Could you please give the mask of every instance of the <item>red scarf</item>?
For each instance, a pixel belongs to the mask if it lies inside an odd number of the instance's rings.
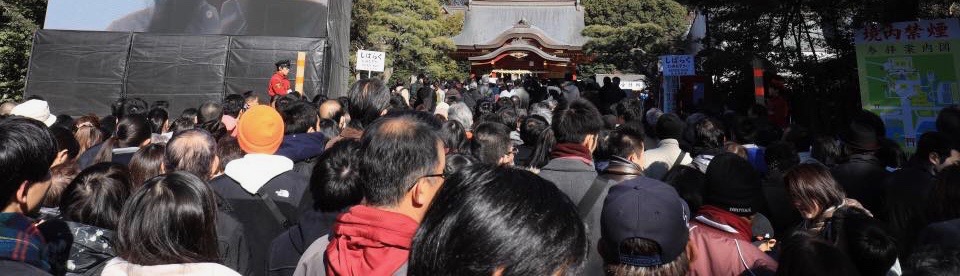
[[[573,143],[562,143],[555,145],[551,153],[551,159],[562,158],[572,158],[583,159],[585,163],[592,164],[592,154],[590,150],[586,147],[581,144]]]
[[[328,264],[326,272],[327,276],[340,275],[356,275],[387,276],[391,275],[407,261],[413,237],[418,225],[416,221],[404,215],[360,205],[351,208],[345,213],[339,216],[331,234],[333,238],[327,248],[326,253]]]
[[[710,205],[706,205],[701,207],[697,214],[698,216],[702,216],[714,222],[729,226],[735,229],[739,233],[734,233],[738,238],[752,243],[752,228],[750,222],[726,210]]]

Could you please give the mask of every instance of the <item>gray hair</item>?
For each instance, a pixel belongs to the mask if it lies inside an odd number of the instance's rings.
[[[456,121],[462,124],[466,130],[472,130],[473,126],[473,116],[472,112],[468,106],[461,102],[458,102],[450,105],[448,112],[448,120]]]
[[[551,125],[552,117],[552,112],[548,104],[540,102],[542,103],[536,103],[531,105],[529,115],[533,116],[534,115],[538,115],[546,119],[547,123]]]

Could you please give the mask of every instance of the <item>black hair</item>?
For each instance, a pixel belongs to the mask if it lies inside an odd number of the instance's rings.
[[[690,268],[690,258],[685,250],[675,259],[671,262],[659,265],[643,267],[622,263],[617,259],[607,263],[604,268],[606,275],[617,276],[650,275],[687,275]],[[619,244],[619,254],[638,256],[644,256],[659,255],[662,251],[660,246],[655,240],[637,237],[626,239]]]
[[[444,171],[444,176],[449,177],[455,173],[460,171],[470,166],[475,165],[481,163],[476,158],[470,155],[464,154],[454,153],[446,156],[446,159]]]
[[[170,127],[170,131],[173,133],[176,133],[196,128],[196,124],[192,119],[186,118],[176,118],[178,119],[174,120]]]
[[[502,157],[507,154],[510,149],[512,143],[510,137],[510,129],[503,124],[490,122],[486,122],[478,125],[474,130],[474,134],[470,144],[471,150],[474,156],[483,164],[497,164]]]
[[[641,121],[644,116],[644,111],[642,102],[639,99],[632,98],[626,99],[618,103],[614,107],[614,111],[616,115],[621,118],[624,122],[635,121]]]
[[[585,226],[577,213],[576,205],[553,184],[528,171],[487,165],[480,165],[467,168],[452,175],[436,195],[416,233],[410,253],[408,274],[413,275],[490,275],[499,270],[504,275],[576,275],[587,257],[588,243]]]
[[[227,164],[232,161],[238,159],[242,158],[245,153],[243,151],[239,144],[238,139],[228,136],[218,141],[217,146],[217,156],[219,159],[219,165],[217,169],[217,173],[222,173],[225,169]]]
[[[381,80],[375,78],[373,79],[366,79],[358,81],[351,87],[350,92],[349,104],[344,106],[350,116],[350,121],[349,126],[356,129],[363,130],[381,116],[382,112],[389,107],[390,94],[386,87]]]
[[[280,60],[275,63],[275,69],[278,71],[283,68],[289,68],[291,65],[291,61],[289,60]]]
[[[787,131],[784,136],[784,140],[793,144],[794,148],[799,152],[810,152],[813,145],[813,136],[807,127],[800,125],[791,125]]]
[[[211,177],[213,168],[211,167],[217,154],[217,144],[215,139],[207,131],[200,129],[194,129],[181,132],[173,136],[166,146],[166,150],[164,162],[167,171],[185,171],[193,174],[202,179],[208,179]]]
[[[811,151],[811,157],[817,160],[822,164],[828,167],[832,167],[840,163],[843,157],[841,147],[839,141],[833,137],[827,136],[820,136],[815,138]]]
[[[446,148],[447,148],[449,153],[459,153],[467,150],[469,141],[466,136],[466,131],[463,126],[457,121],[449,120],[444,122],[439,134],[443,140]]]
[[[320,128],[316,131],[322,133],[326,137],[330,138],[339,136],[340,130],[337,121],[330,119],[321,119],[318,123]]]
[[[414,99],[413,107],[416,109],[421,109],[432,112],[435,108],[436,103],[435,100],[436,95],[433,89],[429,86],[425,85],[418,89],[415,94],[411,95]]]
[[[502,109],[496,113],[498,118],[498,122],[505,125],[512,131],[517,129],[520,118],[516,111],[511,108]]]
[[[832,237],[834,244],[848,255],[862,275],[885,275],[894,264],[897,258],[897,242],[885,227],[883,223],[869,215],[864,210],[848,207],[837,208],[833,216],[829,231],[834,232],[836,237]]]
[[[242,94],[244,101],[245,105],[247,100],[256,99],[258,102],[259,104],[259,96],[253,91],[247,91]]]
[[[242,110],[244,109],[245,104],[245,100],[244,96],[236,94],[232,94],[225,97],[223,101],[223,115],[228,115],[232,117],[237,118]]]
[[[544,118],[538,115],[535,115],[526,117],[520,127],[520,135],[525,145],[532,148],[533,150],[527,163],[518,165],[535,168],[541,168],[549,162],[551,157],[551,151],[556,143],[555,137],[548,121]]]
[[[600,114],[596,107],[591,103],[582,99],[578,99],[557,108],[554,112],[552,120],[552,129],[555,135],[558,143],[581,143],[585,140],[587,135],[598,134],[603,127],[603,123],[600,119]]]
[[[828,242],[819,239],[805,232],[796,232],[785,240],[781,254],[777,275],[808,275],[812,276],[819,275],[860,275],[857,268],[847,254]]]
[[[122,207],[134,189],[130,182],[130,174],[125,166],[114,163],[99,163],[85,169],[65,188],[61,197],[60,205],[60,212],[64,219],[105,229],[115,230],[120,219]]]
[[[915,154],[911,158],[910,162],[925,167],[929,167],[929,155],[932,153],[936,153],[939,159],[937,163],[943,163],[946,159],[950,157],[952,150],[955,150],[957,145],[953,144],[949,137],[943,133],[935,131],[931,131],[921,135],[918,140]]]
[[[282,109],[281,115],[285,125],[285,135],[307,133],[312,128],[316,128],[318,122],[319,116],[317,109],[313,104],[298,101],[291,104]]]
[[[327,95],[323,94],[317,94],[312,98],[311,102],[318,106],[327,100],[329,100],[328,99]]]
[[[431,174],[440,161],[441,152],[442,142],[437,133],[441,125],[431,114],[419,112],[399,112],[388,114],[385,118],[375,121],[364,132],[361,138],[359,170],[361,185],[367,203],[376,206],[392,206],[398,204],[405,193],[413,186],[420,176]]]
[[[207,131],[217,140],[227,135],[226,127],[222,122],[223,110],[222,105],[218,102],[208,102],[201,105],[199,114],[197,118],[198,125],[197,127]]]
[[[9,203],[8,201],[16,192],[22,183],[26,182],[31,183],[43,181],[50,178],[50,168],[57,154],[58,145],[53,135],[43,123],[32,119],[16,116],[11,116],[0,120],[0,148],[0,188],[0,202],[5,206]]]
[[[123,207],[117,232],[116,248],[117,256],[131,263],[144,266],[207,262],[219,262],[216,222],[217,209],[213,190],[203,181],[192,174],[183,172],[174,172],[153,178],[137,191],[132,196]]]
[[[785,142],[775,142],[767,147],[764,152],[764,159],[769,169],[776,169],[784,172],[797,165],[800,163],[799,156],[791,143]]]
[[[679,195],[688,205],[690,210],[699,210],[704,204],[703,196],[706,183],[706,175],[698,169],[688,166],[674,166],[663,176],[663,181],[676,189]]]
[[[667,113],[660,116],[657,121],[655,127],[655,131],[658,139],[664,140],[665,139],[681,139],[685,125],[683,121],[676,115],[672,113]]]
[[[401,95],[397,94],[391,94],[389,102],[390,110],[409,110],[410,108],[409,104]]]
[[[77,129],[76,121],[70,115],[62,114],[56,116],[56,122],[52,125],[50,126],[51,128],[56,127],[60,127],[68,130],[71,132],[75,132]]]
[[[111,106],[111,115],[117,118],[123,118],[129,115],[141,115],[145,114],[148,110],[149,106],[145,101],[139,98],[133,98],[129,99],[125,98],[121,98],[114,102]]]
[[[116,131],[112,137],[103,143],[101,148],[94,159],[95,163],[112,161],[113,155],[113,149],[120,147],[138,147],[146,141],[151,138],[151,128],[150,124],[145,116],[137,114],[124,116],[119,122]]]
[[[105,141],[111,138],[116,131],[118,122],[118,118],[111,115],[109,115],[104,117],[99,120],[100,129],[102,136],[101,141]]]
[[[72,162],[76,159],[79,154],[80,149],[80,145],[76,138],[74,134],[67,129],[60,127],[51,127],[49,130],[53,135],[56,140],[58,148],[57,149],[58,155],[60,151],[67,150],[67,162]]]
[[[744,145],[749,144],[754,144],[757,142],[758,134],[758,130],[759,126],[754,119],[742,117],[740,117],[735,120],[735,124],[733,130],[734,135],[737,143]]]
[[[641,121],[632,121],[622,125],[615,130],[611,131],[610,135],[606,140],[606,151],[612,156],[616,156],[626,158],[633,154],[641,155],[644,149],[644,143],[645,135]]]
[[[197,123],[201,122],[198,119],[199,110],[196,108],[188,108],[183,110],[180,116],[180,118],[187,118],[191,120],[196,121]]]
[[[363,194],[359,180],[358,160],[360,143],[352,139],[345,139],[336,143],[319,157],[319,161],[313,169],[310,188],[314,199],[314,210],[326,212],[339,212],[349,207],[360,203],[363,198]]]
[[[950,165],[939,172],[936,177],[934,186],[929,194],[929,199],[926,203],[926,213],[927,223],[935,223],[960,218],[960,165]]]
[[[882,136],[879,140],[880,148],[875,152],[876,156],[881,162],[883,166],[893,168],[899,169],[906,163],[908,158],[906,153],[900,145],[900,144],[893,140]]]
[[[133,187],[140,187],[145,181],[158,175],[162,174],[162,165],[164,161],[165,152],[166,148],[166,144],[156,143],[151,143],[151,144],[141,148],[134,154],[129,163],[128,166],[130,174],[130,181]]]
[[[714,150],[722,148],[725,141],[725,135],[721,124],[713,118],[705,118],[696,124],[694,133],[696,137],[693,146],[695,156],[705,151]]]
[[[158,134],[162,134],[164,126],[168,121],[168,114],[166,110],[162,108],[152,108],[147,114],[148,119],[150,120],[152,133]]]

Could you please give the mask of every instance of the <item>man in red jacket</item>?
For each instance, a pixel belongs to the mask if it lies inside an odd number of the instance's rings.
[[[271,103],[278,96],[284,96],[289,93],[291,89],[290,83],[288,77],[290,70],[290,64],[291,64],[289,60],[282,60],[275,63],[276,69],[275,74],[271,77],[268,89],[268,93],[271,98]]]

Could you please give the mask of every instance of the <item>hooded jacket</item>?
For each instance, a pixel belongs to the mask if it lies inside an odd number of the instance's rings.
[[[325,253],[327,266],[326,274],[330,276],[337,275],[367,275],[371,276],[392,275],[406,263],[409,255],[413,237],[418,226],[417,222],[407,216],[370,207],[359,205],[351,208],[337,219],[337,223],[332,232],[332,237]]]
[[[688,275],[773,275],[777,269],[778,263],[761,251],[750,242],[740,239],[732,226],[713,221],[703,216],[699,216],[690,223],[690,238],[689,242],[693,252],[690,262],[690,270]]]
[[[63,272],[67,275],[99,275],[106,263],[116,255],[111,244],[115,236],[114,232],[103,228],[70,221],[52,220],[44,223],[39,226],[47,239],[47,245],[51,254],[51,258],[54,262],[54,271]]]
[[[322,133],[316,132],[314,133],[307,133],[293,134],[284,136],[283,140],[275,155],[285,156],[294,162],[300,162],[321,155],[324,151],[328,139]]]

